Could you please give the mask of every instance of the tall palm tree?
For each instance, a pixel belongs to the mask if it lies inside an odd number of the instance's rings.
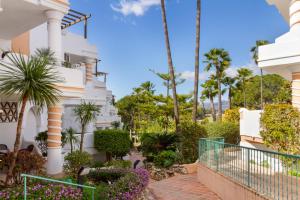
[[[254,73],[250,70],[246,68],[241,68],[236,71],[238,72],[237,79],[241,82],[243,91],[244,103],[244,107],[245,109],[247,105],[246,104],[246,80],[250,78],[253,74]]]
[[[257,40],[255,46],[251,48],[252,55],[252,59],[253,59],[256,65],[258,65],[258,50],[259,46],[261,46],[269,44],[269,41],[265,40]],[[261,67],[260,70],[260,74],[261,78],[260,83],[261,101],[261,109],[263,109],[263,72]]]
[[[76,136],[76,132],[73,128],[69,127],[71,128],[66,129],[65,134],[66,132],[66,136],[65,141],[70,144],[71,149],[71,153],[72,153],[74,148],[74,144],[79,142],[78,138]]]
[[[232,89],[236,81],[236,79],[231,77],[226,76],[222,79],[222,83],[226,86],[228,87],[228,95],[229,109],[233,108],[232,107]]]
[[[100,113],[100,107],[90,102],[88,103],[84,102],[79,105],[78,105],[74,108],[74,112],[77,119],[80,122],[81,126],[81,130],[80,149],[81,153],[83,150],[84,135],[86,130],[86,126],[91,122],[95,120],[96,120],[97,115]]]
[[[201,99],[205,99],[203,98],[209,99],[210,103],[212,118],[213,116],[213,121],[216,121],[216,115],[214,103],[214,97],[218,94],[217,83],[214,79],[210,78],[212,79],[210,79],[206,81],[201,85],[203,89],[202,92]]]
[[[177,97],[176,84],[175,79],[175,75],[172,58],[171,54],[171,50],[170,46],[168,29],[166,17],[165,4],[165,0],[161,0],[162,22],[163,21],[164,32],[166,47],[168,59],[168,63],[170,76],[172,89],[173,95],[174,112],[175,124],[176,128],[176,132],[178,132],[178,126],[180,121],[179,114],[179,106]]]
[[[196,124],[197,117],[198,101],[199,80],[199,59],[200,41],[200,29],[201,11],[201,0],[197,0],[197,6],[196,25],[196,40],[195,59],[195,69],[194,88],[194,95],[193,106],[193,110],[192,114],[193,116],[193,120]]]
[[[15,144],[14,145],[12,162],[10,164],[6,179],[6,186],[12,177],[13,171],[15,167],[19,149],[20,149],[21,130],[25,108],[27,103],[29,102],[41,109],[55,104],[59,99],[61,93],[54,84],[61,82],[61,79],[52,65],[53,55],[49,50],[49,55],[42,56],[34,55],[36,56],[26,57],[20,54],[12,53],[6,55],[10,63],[0,62],[0,66],[4,67],[0,69],[0,93],[5,96],[17,95],[19,97],[20,107],[17,124]]]
[[[206,71],[215,70],[217,80],[218,90],[218,119],[221,120],[222,120],[222,91],[221,84],[222,86],[221,80],[224,75],[224,71],[229,67],[231,60],[228,52],[223,49],[213,48],[215,49],[211,49],[208,53],[205,54],[205,58],[204,63],[206,63],[207,64],[205,69]]]

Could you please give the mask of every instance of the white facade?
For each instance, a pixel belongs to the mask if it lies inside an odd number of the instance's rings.
[[[95,74],[95,66],[98,59],[98,51],[95,45],[91,45],[84,37],[61,29],[61,21],[63,16],[68,12],[69,4],[67,0],[2,0],[2,4],[3,11],[0,10],[0,49],[5,51],[12,50],[31,55],[39,48],[50,48],[55,54],[56,60],[63,61],[67,57],[67,62],[73,67],[67,68],[59,64],[55,68],[64,80],[64,82],[57,85],[62,92],[62,97],[58,103],[52,107],[46,108],[39,114],[33,105],[28,104],[25,111],[22,129],[22,147],[26,147],[29,144],[35,144],[34,138],[39,132],[48,130],[48,153],[47,172],[50,174],[56,174],[62,172],[63,154],[70,149],[67,144],[63,150],[60,144],[60,131],[72,127],[79,133],[80,127],[74,116],[73,109],[82,102],[92,102],[101,107],[101,112],[96,121],[90,124],[87,129],[84,144],[85,149],[92,153],[96,153],[93,147],[93,131],[98,128],[100,129],[112,127],[111,123],[115,121],[121,122],[116,109],[112,104],[113,95],[111,91],[107,89],[106,83],[98,79]],[[12,150],[14,145],[16,128],[17,123],[14,119],[13,121],[0,122],[0,144],[6,144]],[[8,103],[8,105],[18,100],[18,96],[8,97],[0,96],[0,103]],[[6,62],[8,58],[3,58],[0,62]],[[0,109],[4,109],[0,104]]]

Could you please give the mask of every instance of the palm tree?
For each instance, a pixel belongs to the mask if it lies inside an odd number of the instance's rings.
[[[252,59],[253,59],[256,65],[258,65],[258,50],[259,46],[261,46],[269,44],[269,41],[265,40],[257,40],[255,46],[251,48],[252,55]],[[261,109],[263,109],[263,73],[262,68],[260,68],[261,78],[260,88],[261,96]]]
[[[221,120],[222,120],[222,95],[221,80],[224,75],[224,71],[229,67],[231,60],[228,52],[223,49],[213,48],[215,49],[211,49],[208,53],[205,54],[205,59],[204,63],[206,63],[207,64],[205,70],[208,71],[215,69],[216,70],[216,74],[218,89],[218,119]]]
[[[209,99],[210,103],[212,118],[213,116],[213,121],[216,121],[216,115],[214,103],[214,98],[218,93],[217,86],[217,82],[212,78],[210,78],[210,79],[206,81],[201,85],[203,89],[202,92],[201,99],[205,99],[203,98]]]
[[[77,119],[80,122],[81,126],[81,130],[80,149],[81,153],[83,150],[84,135],[86,130],[86,126],[91,122],[95,120],[96,120],[97,115],[100,113],[100,107],[90,102],[88,103],[84,102],[79,105],[78,105],[74,108],[74,112]]]
[[[19,101],[21,106],[19,112],[17,124],[15,144],[14,145],[13,156],[11,164],[10,164],[6,179],[6,186],[12,177],[13,171],[15,167],[19,149],[20,148],[21,130],[23,121],[24,111],[27,103],[29,102],[41,109],[55,104],[59,99],[61,93],[55,84],[59,83],[62,79],[58,75],[51,62],[53,54],[49,51],[48,55],[42,57],[37,55],[25,58],[27,57],[20,54],[12,53],[6,55],[10,63],[0,62],[1,67],[0,78],[0,93],[5,96],[10,96],[15,95],[19,96]]]
[[[254,73],[250,70],[246,68],[241,68],[236,71],[238,72],[237,79],[241,82],[243,91],[244,103],[244,104],[245,109],[247,105],[246,104],[246,80],[252,76],[253,74]]]
[[[71,149],[71,153],[72,153],[74,148],[74,144],[79,142],[78,138],[76,136],[76,132],[73,128],[69,127],[71,128],[66,129],[65,134],[66,132],[65,141],[70,144]]]
[[[195,69],[194,88],[194,93],[193,112],[193,120],[196,124],[197,117],[198,101],[199,80],[199,59],[200,41],[200,28],[201,10],[201,0],[197,0],[197,7],[196,26],[196,40],[195,59]]]
[[[228,87],[228,95],[229,109],[233,108],[232,107],[232,89],[236,81],[236,79],[235,78],[231,78],[231,77],[226,76],[222,79],[222,83],[226,86]]]
[[[164,32],[166,47],[168,59],[168,63],[170,76],[172,89],[173,95],[174,112],[175,124],[176,128],[176,132],[178,132],[178,126],[180,121],[179,114],[179,108],[176,89],[175,75],[172,58],[171,54],[171,50],[170,46],[168,29],[166,17],[165,4],[165,0],[161,0],[162,22],[163,21]]]

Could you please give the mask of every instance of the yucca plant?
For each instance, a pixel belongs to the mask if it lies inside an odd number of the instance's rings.
[[[96,120],[97,115],[100,113],[100,107],[90,102],[86,103],[87,102],[83,102],[79,105],[78,105],[74,108],[74,112],[77,119],[77,121],[79,121],[81,125],[81,130],[80,149],[81,153],[83,150],[84,134],[86,130],[86,126],[91,122],[95,120]]]
[[[13,158],[8,171],[5,183],[7,184],[11,180],[17,157],[20,146],[21,133],[21,129],[23,121],[23,117],[26,105],[29,102],[39,108],[39,110],[55,104],[59,99],[61,92],[55,85],[57,83],[62,81],[55,70],[52,62],[53,56],[50,50],[49,53],[43,56],[36,55],[27,57],[21,54],[14,53],[14,52],[7,54],[8,62],[0,61],[0,94],[4,96],[11,96],[16,95],[19,97],[20,107],[17,124],[16,137],[13,152]]]

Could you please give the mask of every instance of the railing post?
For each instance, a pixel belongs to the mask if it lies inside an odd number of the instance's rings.
[[[28,177],[24,176],[24,200],[28,199],[27,198],[27,178]]]
[[[92,200],[96,199],[94,197],[95,191],[96,190],[92,189]]]
[[[247,148],[247,184],[249,188],[250,186],[250,149]]]

